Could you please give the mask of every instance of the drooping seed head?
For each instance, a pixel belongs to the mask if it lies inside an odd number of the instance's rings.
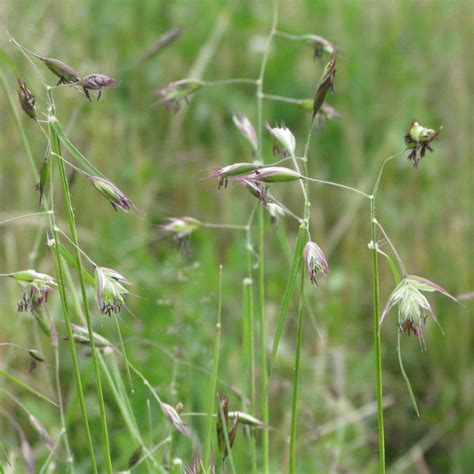
[[[314,59],[318,59],[322,58],[324,51],[332,55],[335,51],[335,46],[329,41],[323,37],[318,35],[309,34],[304,36],[304,41],[312,45],[314,49],[313,56]]]
[[[87,89],[95,90],[99,90],[116,85],[118,81],[106,75],[102,74],[96,74],[91,74],[81,79],[79,84],[83,87]]]
[[[38,350],[34,349],[28,349],[28,353],[32,359],[38,362],[44,362],[45,360],[43,356]]]
[[[24,112],[32,119],[36,120],[35,99],[34,95],[30,92],[26,85],[24,81],[19,78],[17,78],[19,89],[17,90],[20,104]]]
[[[183,255],[188,256],[191,252],[191,241],[190,237],[193,232],[199,229],[203,225],[200,221],[194,218],[185,216],[186,217],[175,217],[169,218],[162,224],[157,225],[157,230],[162,233],[168,236],[171,236],[174,241]]]
[[[88,175],[89,179],[96,189],[110,202],[112,206],[116,211],[120,208],[125,212],[127,212],[134,206],[131,200],[116,186],[110,181],[104,178],[98,176]]]
[[[328,262],[324,253],[320,247],[313,241],[309,241],[305,246],[304,251],[304,262],[310,279],[313,284],[317,285],[319,276],[323,277],[328,274],[329,270]]]
[[[60,79],[60,83],[73,84],[78,83],[81,79],[80,74],[68,65],[62,61],[54,58],[40,58],[50,70]]]
[[[233,419],[238,418],[239,423],[243,424],[252,428],[261,429],[269,429],[270,427],[262,422],[262,421],[247,413],[239,411],[232,411],[228,413],[228,418]]]
[[[130,284],[129,283],[126,278],[114,270],[103,267],[95,267],[95,281],[97,302],[101,313],[109,316],[113,313],[118,313],[125,302],[124,297],[129,293],[124,285]]]
[[[237,176],[247,174],[252,171],[259,169],[261,166],[261,164],[253,163],[248,163],[245,162],[241,163],[236,163],[220,168],[212,169],[209,178],[218,177],[218,188],[227,187],[228,182],[228,178]]]
[[[23,288],[23,293],[18,305],[18,311],[22,312],[29,311],[33,313],[47,302],[50,291],[56,287],[57,285],[53,277],[43,273],[39,273],[34,270],[29,269],[29,270],[20,271],[9,274],[9,276],[16,280]]]
[[[303,178],[301,174],[296,171],[289,168],[276,166],[270,166],[268,167],[260,168],[247,175],[243,175],[242,179],[257,183],[261,183],[288,182],[299,180]]]
[[[191,233],[198,229],[202,226],[202,223],[198,220],[194,218],[185,216],[187,217],[176,217],[168,218],[166,222],[163,224],[158,225],[158,229],[168,234],[172,234],[174,238],[179,240],[191,235]]]
[[[141,459],[143,455],[143,448],[144,447],[140,446],[139,447],[135,449],[131,455],[128,460],[128,466],[129,470],[133,468]]]
[[[75,324],[71,324],[71,326],[73,337],[73,341],[78,344],[86,346],[91,346],[91,342],[89,336],[89,332],[87,328]],[[95,347],[101,349],[108,348],[112,348],[112,343],[104,337],[97,333],[93,331],[92,335],[94,342]],[[68,340],[67,335],[63,339]]]
[[[412,162],[415,168],[417,168],[420,160],[425,156],[427,149],[431,152],[435,151],[431,148],[430,144],[439,137],[442,127],[436,131],[432,129],[421,126],[418,122],[414,121],[410,124],[408,133],[405,136],[405,143],[408,149],[412,150],[408,156],[408,160]]]
[[[326,66],[317,88],[313,102],[313,107],[312,120],[314,121],[316,115],[321,108],[324,102],[327,93],[330,89],[334,94],[334,80],[336,72],[337,51],[333,51],[330,60]]]
[[[162,98],[154,105],[164,104],[169,108],[175,112],[179,110],[183,101],[187,103],[189,97],[200,89],[206,86],[206,83],[200,80],[194,79],[184,79],[182,80],[174,81],[156,92]]]
[[[392,293],[389,298],[380,318],[380,326],[389,312],[397,304],[399,317],[398,322],[400,331],[405,332],[410,335],[411,331],[416,336],[423,340],[423,328],[429,315],[431,315],[437,324],[439,324],[427,299],[422,293],[422,291],[431,292],[439,292],[456,302],[458,301],[444,289],[435,283],[423,278],[412,275],[407,275],[399,284]]]
[[[268,191],[269,185],[263,185],[260,183],[245,179],[242,179],[238,181],[254,196],[258,199],[260,203],[262,203],[265,208],[272,200],[269,195]]]
[[[255,129],[249,119],[244,115],[239,115],[237,116],[233,115],[233,121],[236,126],[239,130],[242,135],[246,138],[253,148],[254,152],[258,152],[258,142],[257,135]]]
[[[184,422],[181,417],[173,406],[163,402],[159,402],[161,410],[167,419],[174,428],[179,432],[188,438],[190,436],[190,432],[187,426]]]
[[[274,152],[284,158],[288,156],[293,157],[295,156],[295,151],[296,143],[295,138],[291,131],[286,127],[272,127],[267,123],[265,123],[265,128],[275,140],[274,147]]]
[[[82,88],[87,98],[91,101],[89,90],[98,90],[99,92],[97,100],[99,100],[103,89],[118,84],[118,81],[108,76],[103,74],[99,74],[95,73],[82,78],[79,84]]]

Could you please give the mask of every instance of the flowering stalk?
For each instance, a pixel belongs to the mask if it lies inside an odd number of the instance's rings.
[[[299,387],[300,375],[300,363],[303,328],[303,316],[304,294],[304,290],[305,274],[303,265],[300,265],[300,272],[301,276],[300,281],[300,294],[298,312],[298,319],[296,345],[294,372],[293,394],[292,405],[291,426],[289,456],[289,474],[295,474],[296,470],[296,442],[297,420],[297,408]]]
[[[217,384],[220,353],[221,325],[222,299],[222,266],[220,266],[219,273],[219,286],[217,316],[215,331],[214,348],[213,367],[209,390],[209,403],[208,410],[207,431],[204,460],[206,466],[208,466],[211,458],[211,448],[212,430],[213,422],[212,415],[214,412],[215,400]]]
[[[258,212],[258,252],[259,256],[258,279],[258,313],[260,330],[261,370],[261,406],[262,412],[261,416],[264,424],[269,425],[269,410],[267,386],[268,386],[267,363],[266,349],[267,345],[266,339],[265,316],[265,255],[264,234],[265,232],[263,207],[259,207]],[[276,28],[278,19],[278,12],[277,1],[273,2],[273,15],[272,26],[266,42],[256,89],[257,107],[258,156],[262,159],[262,140],[263,118],[263,82],[272,40],[276,32]],[[262,432],[262,468],[263,474],[268,474],[269,470],[269,435],[267,429]]]
[[[375,357],[376,385],[378,425],[379,462],[379,470],[380,474],[385,474],[385,452],[384,431],[382,389],[382,373],[381,350],[381,344],[379,328],[380,297],[379,290],[379,282],[378,259],[376,243],[375,195],[372,195],[370,200],[371,233],[372,245],[371,253],[372,267],[373,291],[373,322]]]
[[[112,474],[113,471],[112,466],[105,409],[105,405],[102,391],[101,376],[95,347],[95,343],[92,330],[91,317],[88,305],[85,280],[83,270],[75,220],[65,165],[62,160],[57,160],[58,165],[60,180],[65,202],[67,217],[73,243],[76,263],[80,285],[83,304],[83,309],[87,324],[91,344],[92,356],[95,373],[95,377],[102,429],[107,474]],[[61,149],[59,136],[56,132],[56,128],[52,124],[54,121],[50,123],[50,133],[52,152],[61,155]],[[48,90],[48,101],[51,114],[55,114],[54,104],[50,88]],[[60,261],[59,250],[56,244],[56,251],[58,255],[58,261]],[[55,240],[57,237],[57,232],[55,231]]]

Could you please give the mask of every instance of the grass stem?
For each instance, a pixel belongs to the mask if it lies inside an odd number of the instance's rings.
[[[219,273],[219,286],[217,316],[214,343],[213,366],[209,390],[209,397],[208,414],[206,438],[204,462],[206,467],[209,466],[211,458],[212,436],[213,428],[214,424],[212,414],[214,413],[219,364],[220,354],[221,322],[222,300],[222,266],[220,266]]]
[[[378,428],[379,458],[379,474],[385,474],[385,450],[384,431],[382,389],[382,375],[381,344],[379,326],[380,301],[379,292],[379,281],[378,258],[377,250],[375,245],[376,239],[375,201],[374,196],[370,200],[371,230],[371,238],[373,243],[371,251],[372,255],[373,298],[373,325],[375,357],[376,384],[377,406]]]
[[[300,272],[301,276],[300,283],[300,289],[298,315],[298,321],[294,371],[293,394],[292,406],[291,425],[289,456],[289,474],[295,474],[296,470],[296,442],[297,420],[297,408],[299,388],[300,372],[300,363],[303,327],[304,288],[305,276],[304,266],[300,263]]]
[[[113,474],[112,463],[110,453],[110,449],[104,399],[102,389],[100,369],[97,357],[92,327],[91,317],[88,305],[85,280],[83,270],[74,213],[71,198],[66,170],[62,160],[57,160],[58,168],[68,222],[71,235],[74,246],[74,251],[80,286],[83,305],[83,310],[86,320],[91,347],[95,376],[96,387],[101,421],[104,449],[106,468],[108,474]],[[61,149],[60,138],[56,132],[56,128],[50,123],[50,133],[52,152],[61,155]],[[53,98],[50,90],[48,90],[49,106],[53,115],[55,114]]]

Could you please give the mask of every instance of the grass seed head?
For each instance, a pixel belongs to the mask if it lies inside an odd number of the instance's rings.
[[[36,120],[35,97],[29,90],[26,85],[24,81],[17,77],[18,87],[19,85],[18,91],[17,89],[20,104],[24,112],[32,119]]]
[[[314,242],[310,241],[305,245],[304,252],[304,262],[309,276],[312,283],[316,285],[318,284],[318,277],[327,275],[329,271],[328,263],[325,255],[321,248]]]
[[[139,447],[135,449],[131,456],[129,457],[128,464],[128,468],[131,469],[140,461],[143,455],[143,448],[144,447],[140,446]]]
[[[163,413],[167,419],[175,429],[186,437],[190,437],[190,432],[188,428],[174,407],[164,402],[160,402],[160,407]]]
[[[50,70],[52,72],[59,78],[58,84],[77,84],[81,79],[80,74],[71,67],[62,61],[54,58],[46,58],[40,58]]]
[[[414,121],[410,124],[408,133],[405,136],[405,144],[411,151],[407,158],[412,162],[414,167],[417,168],[420,160],[425,156],[427,149],[431,152],[434,151],[430,144],[439,137],[442,127],[436,131],[422,126],[418,122]]]
[[[125,302],[124,297],[129,293],[125,285],[130,283],[124,277],[114,270],[103,267],[96,267],[95,272],[95,281],[97,302],[101,313],[109,316],[113,313],[118,313]]]
[[[305,35],[304,40],[308,43],[313,46],[313,59],[322,59],[324,52],[331,54],[335,53],[335,46],[329,41],[323,37],[318,35],[308,34],[310,35]]]
[[[175,112],[178,112],[183,102],[188,103],[188,98],[197,91],[202,88],[205,87],[206,83],[200,80],[194,79],[184,79],[182,80],[174,81],[156,92],[161,98],[155,105],[165,104],[169,109]]]
[[[235,163],[224,167],[218,168],[212,170],[209,178],[218,177],[218,188],[227,187],[228,179],[236,176],[243,175],[261,168],[261,165],[257,163],[252,163],[243,162],[239,163]]]
[[[289,182],[298,180],[302,179],[302,175],[294,170],[289,168],[276,166],[271,166],[257,169],[251,173],[243,176],[242,179],[250,181],[256,183],[266,183],[285,182]]]
[[[99,92],[97,100],[100,100],[101,93],[104,88],[113,86],[119,83],[118,81],[106,75],[102,74],[90,74],[80,80],[80,84],[87,98],[91,101],[89,90],[98,90]]]
[[[312,118],[313,122],[316,116],[323,104],[328,91],[331,90],[334,94],[334,80],[336,72],[337,51],[333,51],[330,60],[326,66],[322,76],[319,82],[313,102],[313,107]]]
[[[274,153],[277,154],[283,158],[290,156],[291,157],[295,156],[295,151],[296,143],[295,138],[291,131],[286,127],[272,127],[267,123],[264,124],[266,129],[274,139],[275,143],[273,149]]]
[[[75,324],[71,324],[71,327],[73,335],[73,339],[75,343],[86,346],[91,346],[88,329],[84,327]],[[112,343],[104,337],[95,332],[92,333],[93,336],[95,347],[101,349],[108,348],[112,348]],[[63,339],[68,341],[68,336],[64,336]]]
[[[407,275],[399,284],[391,294],[383,311],[381,316],[379,325],[381,325],[389,312],[395,305],[398,305],[398,323],[401,332],[405,332],[409,335],[412,333],[423,341],[423,329],[428,317],[430,314],[438,325],[439,324],[427,299],[421,292],[439,292],[456,302],[458,301],[444,289],[435,283],[423,278],[413,275]]]
[[[9,274],[13,278],[23,287],[23,293],[18,304],[18,311],[22,312],[29,311],[33,313],[47,302],[50,291],[57,286],[55,279],[46,274],[40,273],[30,269]]]
[[[121,209],[125,212],[129,211],[133,205],[132,201],[116,186],[110,181],[104,178],[92,175],[88,175],[89,179],[96,189],[111,203],[112,207],[116,210]]]
[[[246,138],[253,148],[254,152],[258,152],[258,141],[256,132],[254,127],[248,118],[244,115],[240,115],[236,116],[234,114],[233,121],[236,126],[242,135]]]

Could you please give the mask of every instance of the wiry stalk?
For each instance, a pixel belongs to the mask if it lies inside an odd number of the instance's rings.
[[[261,365],[261,400],[262,420],[267,426],[269,422],[269,412],[268,393],[267,389],[268,383],[266,347],[267,343],[265,321],[265,255],[264,234],[265,230],[264,221],[264,211],[263,207],[259,207],[258,212],[258,249],[259,257],[258,280],[258,295],[259,299],[258,310],[260,335]],[[271,30],[267,40],[265,49],[262,60],[257,86],[257,122],[258,144],[258,156],[262,161],[262,151],[263,109],[263,82],[271,44],[276,28],[278,16],[277,4],[275,0],[273,11],[273,20]],[[268,430],[263,430],[262,437],[262,470],[264,474],[269,473],[269,437]]]
[[[222,265],[219,270],[219,282],[218,305],[216,326],[215,333],[214,346],[213,367],[209,390],[209,401],[208,412],[207,429],[204,459],[206,468],[209,466],[211,457],[212,435],[212,429],[214,425],[213,420],[218,373],[220,354],[221,322],[222,296]]]
[[[90,313],[87,300],[86,286],[83,269],[75,219],[65,166],[62,160],[58,160],[58,170],[64,198],[68,222],[72,240],[74,244],[74,254],[77,267],[83,305],[83,310],[86,320],[91,347],[95,376],[96,387],[100,413],[106,465],[107,473],[112,474],[113,471],[111,458],[104,399],[102,389],[100,369],[97,357],[93,333]],[[50,122],[50,135],[52,152],[61,155],[61,148],[60,141],[52,122]],[[48,97],[51,119],[55,121],[55,112],[53,98],[50,90],[48,90]],[[57,231],[55,237],[57,239]],[[58,249],[58,245],[54,246]]]
[[[66,292],[66,286],[64,278],[64,271],[62,258],[59,251],[59,240],[54,213],[53,207],[51,211],[50,225],[54,240],[54,264],[64,321],[68,338],[68,342],[72,360],[74,376],[75,377],[79,402],[89,453],[92,469],[94,474],[98,473],[92,438],[89,425],[88,416],[78,359],[69,316],[69,307]],[[54,179],[50,179],[51,206],[54,206]],[[50,160],[50,178],[52,175],[52,160]]]
[[[376,381],[377,406],[378,424],[379,460],[379,470],[380,474],[385,474],[385,450],[384,433],[382,389],[382,372],[381,349],[381,344],[379,328],[380,300],[379,293],[379,282],[378,259],[376,244],[376,231],[375,206],[375,198],[373,195],[370,200],[371,231],[372,247],[371,245],[372,261],[373,293],[373,325],[374,339],[375,359]]]
[[[300,281],[300,296],[298,312],[298,321],[295,360],[294,372],[293,395],[292,405],[291,426],[290,442],[289,463],[289,473],[294,474],[296,471],[296,442],[297,420],[297,408],[299,387],[300,375],[300,362],[302,341],[303,325],[304,288],[305,276],[304,268],[303,264],[300,264],[300,272],[301,276]]]

